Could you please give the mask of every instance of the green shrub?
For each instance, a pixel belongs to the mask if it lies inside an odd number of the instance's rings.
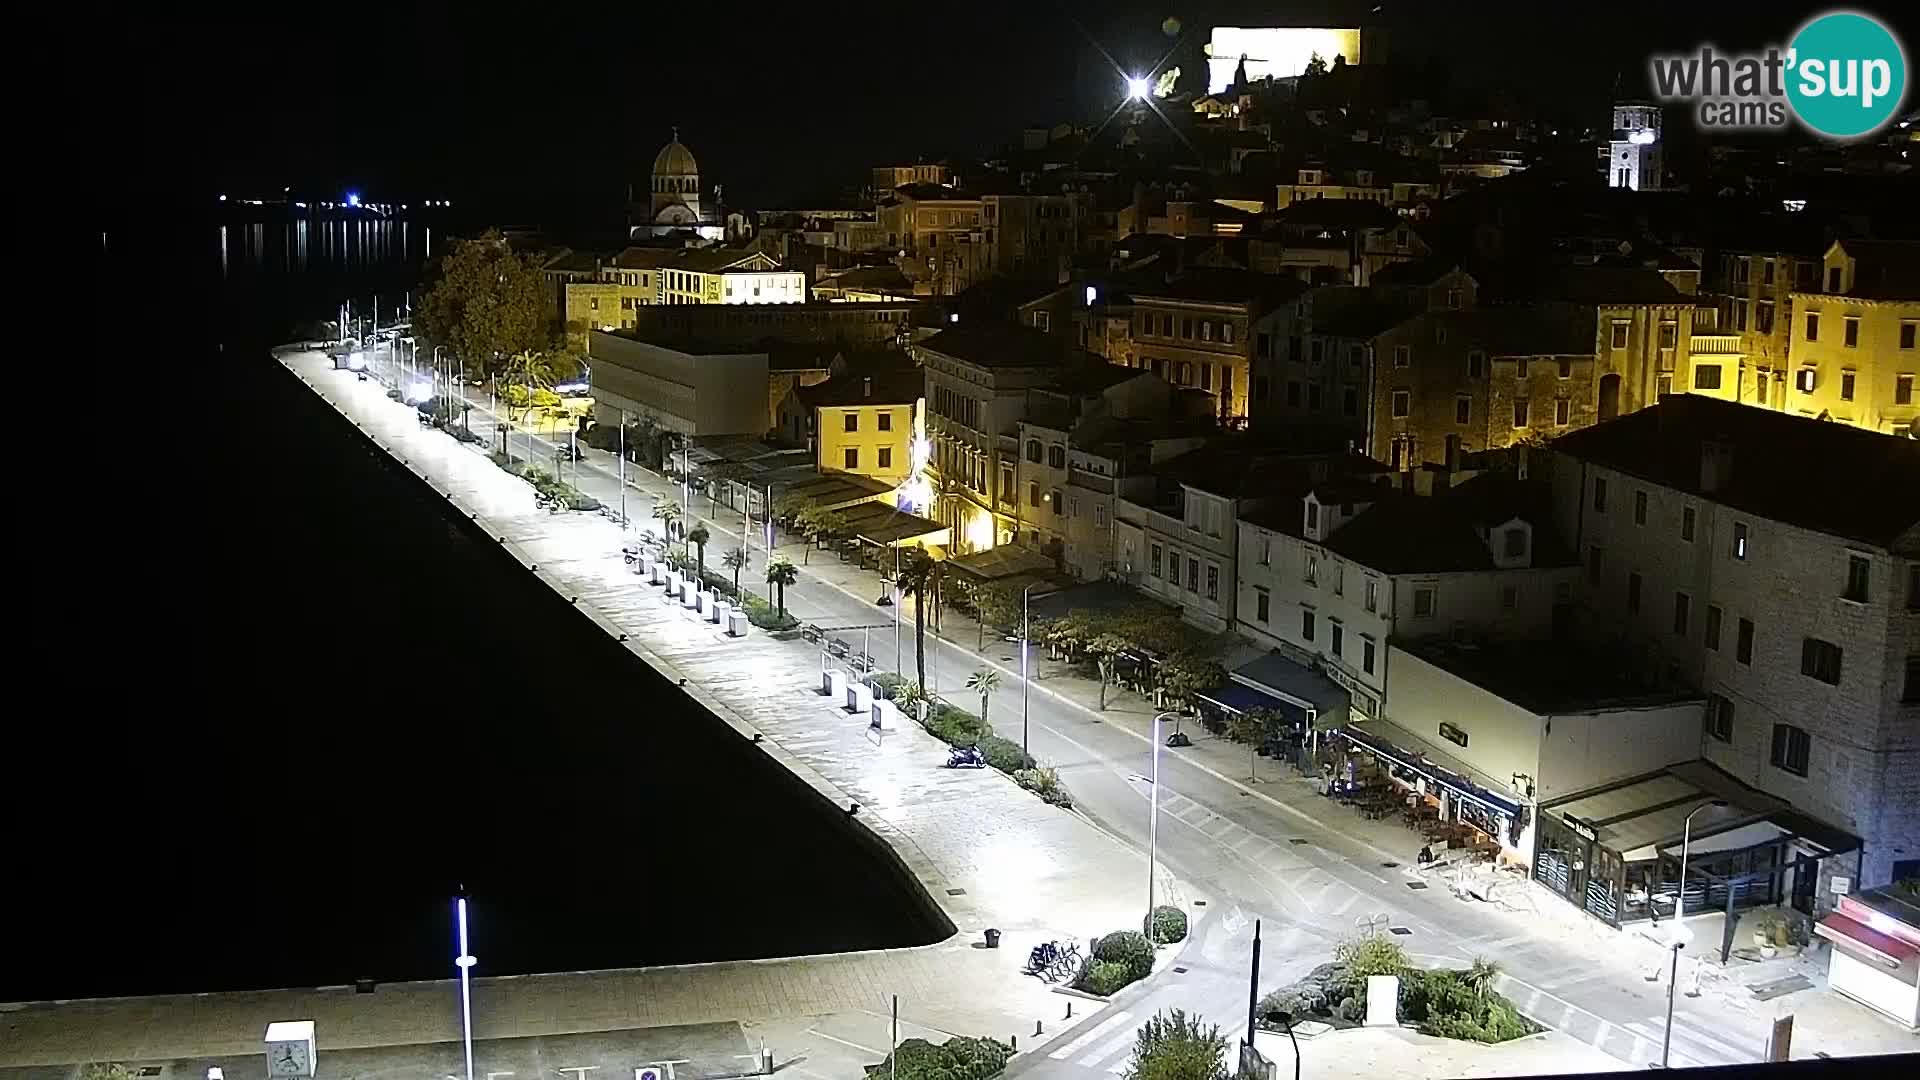
[[[967,711],[946,703],[941,703],[933,708],[926,725],[927,730],[936,737],[954,746],[970,746],[975,745],[993,733],[990,724]]]
[[[1184,940],[1188,932],[1188,921],[1184,912],[1179,908],[1167,905],[1155,906],[1144,922],[1144,931],[1149,940],[1159,945]]]
[[[1014,741],[989,734],[981,740],[980,746],[989,765],[999,771],[1009,774],[1034,767],[1035,762]]]
[[[1069,809],[1072,805],[1071,795],[1059,780],[1057,770],[1048,766],[1016,771],[1012,776],[1016,783],[1040,796],[1048,804]]]
[[[750,595],[743,602],[750,624],[769,631],[786,631],[799,627],[799,620],[790,614],[781,617],[776,608],[765,601]]]
[[[401,400],[402,396],[401,391],[396,387],[387,390],[386,395],[390,400]]]
[[[1363,984],[1368,977],[1375,975],[1401,975],[1411,967],[1403,946],[1390,938],[1375,936],[1345,939],[1335,946],[1335,960],[1344,966],[1349,977]]]
[[[1156,1015],[1138,1029],[1128,1075],[1134,1080],[1226,1080],[1230,1074],[1225,1064],[1227,1045],[1216,1025],[1205,1025],[1199,1016],[1190,1016],[1182,1010],[1174,1009]]]
[[[957,1036],[938,1046],[918,1038],[902,1041],[890,1056],[879,1063],[865,1068],[867,1077],[905,1080],[985,1080],[1003,1070],[1013,1052],[1011,1046],[991,1039]]]
[[[1153,948],[1144,935],[1133,931],[1120,931],[1106,934],[1095,944],[1092,954],[1095,960],[1126,964],[1133,979],[1145,978],[1151,971],[1154,954]]]
[[[1110,996],[1136,980],[1127,964],[1110,961],[1094,961],[1088,965],[1081,977],[1075,984],[1076,989],[1101,996]]]
[[[877,672],[870,675],[868,681],[873,688],[876,695],[885,699],[892,700],[899,687],[909,680],[895,672]]]

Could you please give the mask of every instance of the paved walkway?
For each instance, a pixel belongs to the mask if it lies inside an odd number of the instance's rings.
[[[624,566],[617,527],[596,515],[536,512],[529,487],[496,467],[478,450],[418,425],[412,410],[386,399],[382,387],[332,371],[320,354],[292,351],[281,361],[569,601],[747,738],[754,737],[802,783],[841,808],[859,802],[858,821],[913,874],[957,929],[949,940],[929,947],[796,959],[594,973],[479,980],[475,996],[475,1031],[494,1038],[733,1020],[768,1020],[882,1012],[897,992],[905,1017],[944,1030],[1004,1037],[1057,1027],[1065,1000],[1018,971],[1029,947],[1045,939],[1091,935],[1138,923],[1143,899],[1115,882],[1146,882],[1146,859],[1078,814],[1049,806],[992,770],[945,770],[943,746],[910,723],[884,737],[819,694],[819,656],[812,646],[754,632],[736,640],[664,598]],[[457,999],[451,982],[384,985],[371,998],[342,989],[121,999],[32,1006],[0,1015],[0,1066],[101,1059],[148,1060],[251,1052],[270,1020],[314,1018],[323,1047],[371,1047],[458,1038]],[[976,947],[988,926],[1005,932],[998,951]],[[1163,896],[1179,887],[1163,874]]]

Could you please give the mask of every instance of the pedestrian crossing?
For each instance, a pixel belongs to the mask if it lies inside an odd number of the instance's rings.
[[[1623,1023],[1611,1021],[1545,991],[1503,975],[1495,982],[1495,988],[1511,999],[1525,1015],[1634,1066],[1660,1063],[1667,1022],[1665,1012]],[[1669,1061],[1673,1067],[1757,1063],[1765,1057],[1763,1042],[1747,1037],[1730,1025],[1710,1025],[1678,1010],[1673,1017]]]

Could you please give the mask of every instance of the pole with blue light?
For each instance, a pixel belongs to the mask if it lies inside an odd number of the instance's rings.
[[[477,961],[470,951],[468,941],[467,912],[467,900],[463,894],[456,901],[459,944],[459,953],[455,961],[460,973],[464,1055],[465,1059],[465,1080],[473,1080],[474,1073],[471,1028],[471,1008],[470,977],[471,969]]]

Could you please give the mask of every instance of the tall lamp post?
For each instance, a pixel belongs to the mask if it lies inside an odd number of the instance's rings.
[[[466,1080],[473,1080],[473,1059],[471,1027],[470,971],[477,961],[468,948],[467,903],[465,896],[460,896],[456,901],[459,943],[459,954],[455,961],[460,973],[464,1053],[465,1057]]]
[[[1029,674],[1028,657],[1029,645],[1028,640],[1029,598],[1030,590],[1039,583],[1031,583],[1022,590],[1022,623],[1020,640],[1021,644],[1022,716],[1022,741],[1023,761],[1029,757],[1028,748],[1028,696]]]
[[[1678,891],[1676,897],[1675,922],[1677,928],[1683,920],[1685,899],[1684,893],[1690,842],[1690,826],[1694,815],[1707,808],[1724,808],[1729,804],[1723,799],[1713,799],[1697,807],[1686,815],[1683,825],[1683,842],[1679,868]]]
[[[1661,1066],[1663,1070],[1669,1067],[1672,1021],[1677,990],[1678,958],[1686,943],[1684,923],[1685,881],[1690,842],[1690,829],[1693,816],[1703,810],[1710,808],[1724,808],[1729,804],[1724,799],[1713,799],[1696,807],[1686,815],[1683,824],[1683,843],[1680,864],[1674,923],[1670,945],[1671,958],[1666,1022],[1663,1034]]]
[[[1152,722],[1152,740],[1150,784],[1149,859],[1147,919],[1145,925],[1151,930],[1155,896],[1155,876],[1157,860],[1157,830],[1160,751],[1162,746],[1161,729],[1162,721],[1174,716],[1173,712],[1163,712],[1155,715]]]

